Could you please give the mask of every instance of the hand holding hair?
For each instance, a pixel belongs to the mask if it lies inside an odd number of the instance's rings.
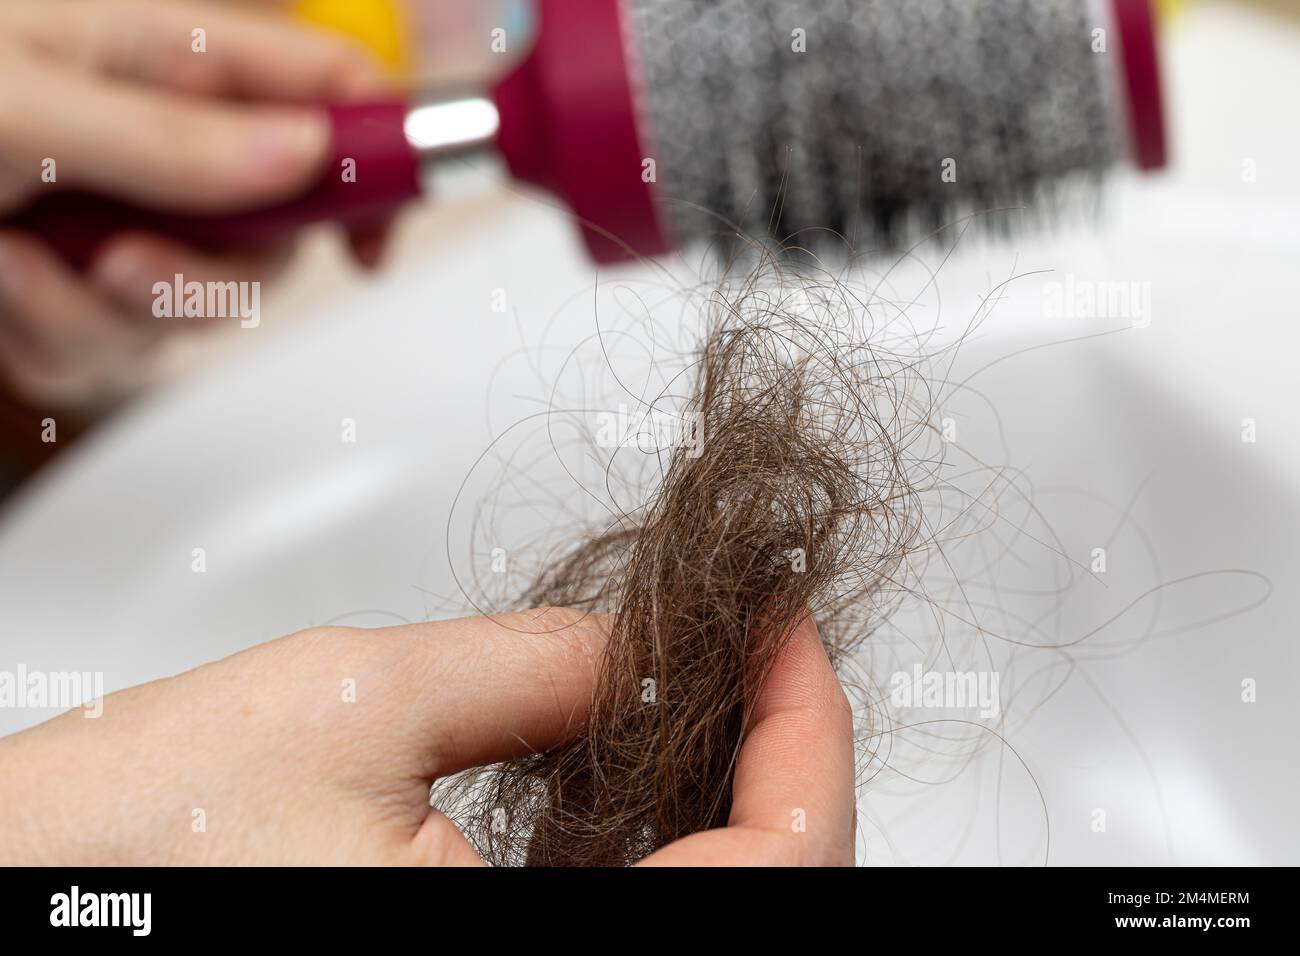
[[[87,719],[79,709],[0,741],[0,817],[6,825],[0,864],[123,865],[194,864],[322,864],[477,865],[483,861],[448,818],[427,805],[431,782],[461,770],[555,747],[582,733],[606,636],[607,618],[553,608],[371,630],[334,627],[306,630],[179,675],[108,695],[99,718]],[[849,864],[853,858],[853,743],[847,703],[809,617],[792,633],[758,698],[737,764],[730,826],[693,835],[661,849],[645,862],[662,865]]]

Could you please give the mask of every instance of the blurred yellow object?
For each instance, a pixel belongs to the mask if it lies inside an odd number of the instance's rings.
[[[1158,0],[1157,5],[1157,13],[1160,18],[1166,20],[1170,19],[1181,12],[1185,8],[1186,4],[1185,0]]]
[[[1300,20],[1300,3],[1295,0],[1248,0],[1247,5],[1255,8],[1290,17],[1293,20]],[[1156,7],[1159,18],[1164,21],[1172,20],[1186,11],[1194,4],[1196,0],[1156,0]]]
[[[298,15],[315,24],[341,32],[360,41],[397,75],[404,76],[411,70],[408,26],[404,6],[400,0],[296,0],[294,8]]]

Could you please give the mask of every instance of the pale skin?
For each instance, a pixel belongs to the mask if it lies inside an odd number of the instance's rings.
[[[328,159],[330,134],[324,114],[312,104],[385,95],[388,83],[366,53],[346,40],[259,10],[178,0],[6,0],[0,4],[0,216],[18,209],[43,190],[85,189],[154,208],[194,212],[243,210],[287,199],[316,181]],[[36,236],[0,227],[0,373],[32,402],[72,406],[104,402],[129,387],[162,335],[195,325],[160,322],[151,313],[153,283],[180,273],[193,281],[265,281],[284,258],[285,247],[218,255],[153,235],[126,233],[107,242],[84,274],[72,270]],[[352,237],[354,252],[367,264],[377,258],[380,235],[372,230]],[[194,52],[191,32],[206,30],[206,51]],[[42,180],[48,158],[55,160],[55,182]]]
[[[6,837],[0,844],[0,864],[125,865],[213,864],[482,865],[480,857],[450,819],[427,805],[431,783],[462,770],[554,746],[582,732],[605,635],[605,620],[564,609],[541,610],[381,629],[321,628],[294,634],[188,672],[106,696],[101,717],[87,720],[79,709],[0,741],[0,817]],[[809,617],[792,633],[758,696],[737,763],[729,825],[672,842],[643,861],[647,865],[849,865],[853,862],[854,772],[851,710]],[[194,832],[195,809],[203,812],[204,830]]]

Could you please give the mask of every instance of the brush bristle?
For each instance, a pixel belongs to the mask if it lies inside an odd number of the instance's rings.
[[[1072,182],[1094,183],[1121,155],[1120,117],[1110,78],[1118,50],[1099,51],[1099,31],[1107,28],[1097,3],[1081,0],[626,0],[630,38],[643,86],[637,100],[667,220],[679,240],[707,239],[741,230],[801,245],[810,231],[830,230],[857,244],[885,244],[977,212],[1037,204],[1045,193]]]

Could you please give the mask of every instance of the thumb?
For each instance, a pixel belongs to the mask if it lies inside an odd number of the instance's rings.
[[[607,635],[608,618],[564,608],[543,608],[505,614],[364,630],[326,628],[318,634],[315,647],[332,646],[338,653],[315,656],[332,661],[325,671],[310,678],[299,668],[295,685],[313,700],[323,699],[311,688],[337,685],[337,665],[344,661],[367,687],[346,726],[348,768],[362,773],[356,781],[364,789],[382,778],[403,809],[387,839],[364,850],[396,865],[475,865],[483,862],[468,840],[444,814],[428,806],[429,783],[469,768],[549,749],[579,733],[585,724]],[[357,743],[376,760],[355,761]],[[308,718],[319,734],[325,733],[328,720]]]
[[[363,723],[348,723],[348,734],[360,734],[426,788],[431,780],[473,767],[549,749],[580,733],[586,721],[609,626],[606,617],[565,608],[544,608],[510,613],[365,630],[326,629],[325,640],[341,651],[329,659],[349,663],[370,688],[352,714]],[[332,670],[322,685],[335,686]]]
[[[42,89],[41,98],[0,94],[0,154],[18,168],[39,170],[45,157],[55,160],[58,183],[79,186],[151,207],[196,211],[235,211],[286,198],[308,187],[326,164],[330,143],[330,126],[324,111],[304,106],[245,104],[203,98],[159,88],[113,82],[28,59],[20,69],[27,77],[14,88]]]
[[[411,626],[419,657],[437,656],[435,669],[454,679],[437,681],[435,693],[425,694],[423,708],[416,707],[421,732],[410,736],[430,762],[430,777],[443,777],[469,768],[552,748],[581,732],[589,712],[609,623],[607,617],[564,608],[542,608],[496,616]]]

